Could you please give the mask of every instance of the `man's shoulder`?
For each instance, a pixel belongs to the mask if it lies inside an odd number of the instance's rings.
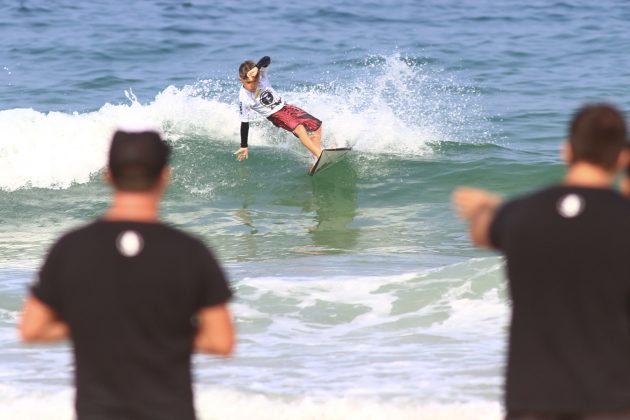
[[[558,200],[569,192],[562,186],[555,185],[516,196],[504,202],[498,209],[493,221],[493,225],[498,220],[504,221],[509,220],[519,220],[528,221],[535,220],[539,221],[543,215],[548,215],[555,207]]]
[[[512,210],[533,206],[537,203],[544,201],[548,201],[550,194],[554,194],[553,193],[550,188],[546,188],[515,196],[504,202],[499,208],[499,212],[506,212]]]
[[[618,192],[610,188],[598,188],[578,187],[562,185],[554,185],[518,196],[506,202],[506,204],[517,205],[523,205],[532,204],[538,202],[542,203],[559,199],[572,195],[587,200],[591,200],[596,203],[602,203],[611,202],[626,207],[630,207],[630,201],[624,197]]]
[[[70,230],[63,234],[57,239],[56,244],[72,243],[85,237],[91,236],[97,227],[99,221],[94,221],[89,223],[73,227]]]
[[[612,215],[630,213],[630,200],[611,188],[596,188],[556,185],[513,198],[502,205],[498,212],[503,216],[508,214],[519,215],[525,218],[533,218],[538,219],[546,214],[557,213],[562,216],[571,218],[573,213],[578,214],[587,209],[590,215],[607,214]]]

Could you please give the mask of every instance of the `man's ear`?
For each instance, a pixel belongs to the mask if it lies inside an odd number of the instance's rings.
[[[621,151],[617,160],[617,169],[620,170],[625,170],[628,166],[630,163],[630,148],[628,147],[624,147]]]
[[[105,168],[102,175],[103,179],[104,182],[109,185],[113,185],[113,178],[111,172],[109,168]]]
[[[167,165],[163,170],[161,175],[166,184],[167,184],[171,181],[172,177],[172,167],[169,165]]]
[[[165,191],[168,187],[170,183],[172,176],[172,169],[170,165],[166,165],[162,170],[160,174],[160,179],[159,184],[161,192]]]
[[[561,155],[566,164],[570,166],[573,161],[573,153],[572,148],[570,143],[567,138],[563,144],[561,150]]]

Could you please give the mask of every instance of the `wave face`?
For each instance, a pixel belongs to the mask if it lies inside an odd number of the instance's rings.
[[[50,405],[61,418],[71,412],[71,395],[61,385],[70,382],[69,371],[58,367],[71,364],[68,346],[29,351],[29,360],[11,335],[18,318],[19,299],[51,242],[63,231],[99,216],[108,205],[109,193],[101,178],[110,138],[117,126],[138,125],[157,127],[173,146],[173,183],[163,202],[165,220],[204,238],[224,263],[238,298],[232,306],[239,329],[239,350],[229,363],[196,356],[197,405],[201,418],[251,418],[252,413],[269,412],[276,418],[380,418],[385,413],[394,418],[499,418],[499,372],[506,308],[499,261],[490,258],[466,263],[467,248],[448,204],[448,191],[465,173],[482,174],[488,169],[479,161],[493,155],[497,166],[511,163],[510,152],[488,133],[493,123],[483,116],[477,91],[430,68],[425,63],[395,53],[351,62],[342,78],[316,84],[290,84],[281,90],[289,103],[297,104],[324,121],[324,145],[354,147],[349,158],[314,178],[307,175],[308,155],[294,137],[263,120],[253,121],[250,133],[250,160],[236,163],[232,152],[238,147],[237,87],[223,79],[205,79],[182,87],[166,86],[151,101],[141,102],[131,89],[126,91],[127,103],[102,105],[94,111],[66,113],[18,109],[0,110],[0,129],[10,134],[0,143],[0,198],[6,202],[0,211],[8,229],[0,231],[0,248],[9,263],[0,266],[4,294],[13,304],[0,312],[0,344],[18,359],[5,364],[6,391],[1,404],[12,418],[30,418]],[[250,408],[235,412],[219,400]]]
[[[0,131],[9,134],[0,140],[0,198],[8,203],[0,208],[0,214],[10,224],[20,224],[23,237],[40,237],[40,241],[26,249],[15,246],[12,232],[0,233],[0,244],[6,244],[6,255],[25,260],[38,258],[55,235],[75,224],[97,217],[108,205],[109,191],[101,179],[110,139],[116,127],[140,124],[160,129],[173,147],[173,182],[162,207],[167,220],[206,238],[221,256],[230,260],[261,260],[314,254],[412,252],[425,253],[431,246],[451,251],[460,245],[443,243],[439,238],[445,233],[456,234],[447,195],[462,179],[487,178],[508,168],[514,172],[520,167],[528,177],[535,171],[528,163],[514,164],[514,153],[489,134],[492,123],[482,113],[477,91],[415,59],[395,54],[384,56],[372,56],[351,64],[339,79],[315,85],[291,85],[282,91],[287,101],[303,107],[324,121],[324,146],[353,146],[350,158],[314,178],[307,176],[308,153],[294,137],[264,120],[253,121],[250,132],[251,158],[245,162],[236,162],[232,152],[238,147],[239,125],[236,100],[239,86],[222,79],[203,80],[180,88],[170,85],[144,104],[128,89],[126,104],[106,104],[88,113],[39,112],[32,109],[0,110]]]
[[[186,168],[196,157],[185,147],[196,142],[205,142],[210,149],[237,148],[239,125],[235,101],[238,87],[221,80],[203,80],[181,88],[170,86],[158,93],[152,101],[142,105],[131,90],[125,91],[129,104],[105,104],[96,111],[84,113],[40,112],[30,109],[12,109],[0,111],[0,129],[4,134],[0,147],[0,188],[11,191],[22,188],[67,188],[72,185],[89,182],[92,175],[104,167],[109,140],[116,127],[141,124],[160,129],[177,147],[177,161]],[[446,141],[482,141],[484,136],[474,138],[476,125],[483,123],[483,118],[474,106],[474,92],[432,74],[422,65],[397,55],[366,59],[362,66],[351,71],[355,76],[352,80],[291,89],[284,92],[285,100],[303,107],[324,121],[324,146],[351,146],[359,153],[370,157],[397,156],[407,160],[432,156],[435,146]],[[254,156],[275,153],[279,150],[290,150],[299,156],[306,154],[289,133],[282,132],[265,121],[259,121],[253,126],[250,142]],[[233,165],[232,158],[219,162],[214,158],[212,167],[217,163],[222,167]],[[260,165],[270,164],[263,160]],[[258,147],[265,147],[260,153]]]

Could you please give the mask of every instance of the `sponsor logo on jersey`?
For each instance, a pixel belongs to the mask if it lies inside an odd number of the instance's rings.
[[[273,104],[274,102],[274,97],[272,93],[271,92],[266,90],[266,91],[263,92],[261,96],[261,103],[264,105],[268,106]]]

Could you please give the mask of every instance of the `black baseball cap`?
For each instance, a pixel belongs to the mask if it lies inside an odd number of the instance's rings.
[[[134,132],[118,130],[113,137],[109,153],[108,166],[115,185],[123,189],[136,190],[144,189],[153,185],[168,162],[171,151],[170,146],[163,140],[157,131],[144,131]]]

